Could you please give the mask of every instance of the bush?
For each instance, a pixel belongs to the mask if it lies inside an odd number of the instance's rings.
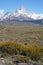
[[[18,54],[20,50],[21,46],[22,45],[18,43],[13,41],[9,41],[1,43],[0,47],[1,45],[1,51],[4,52],[8,53],[9,54]]]
[[[18,55],[17,57],[16,55],[17,61],[22,62],[28,62],[29,61],[29,57],[21,55]]]

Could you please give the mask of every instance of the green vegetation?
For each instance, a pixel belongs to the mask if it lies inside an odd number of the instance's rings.
[[[15,41],[8,41],[4,42],[1,42],[0,45],[0,49],[1,53],[12,55],[19,55],[17,54],[21,55],[23,55],[18,58],[21,59],[21,62],[23,58],[24,60],[25,56],[28,57],[33,60],[36,61],[40,60],[43,56],[43,46],[42,46],[35,44],[30,44],[24,45],[26,44],[21,44]],[[28,58],[27,57],[27,59],[28,59]],[[25,60],[26,60],[26,59],[25,58]]]

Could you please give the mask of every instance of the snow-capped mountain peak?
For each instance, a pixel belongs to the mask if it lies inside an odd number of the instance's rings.
[[[37,14],[33,12],[29,11],[26,11],[24,7],[19,8],[21,9],[16,9],[16,11],[14,12],[9,12],[4,14],[4,12],[0,10],[0,21],[3,20],[1,21],[6,20],[21,20],[19,21],[26,20],[38,20],[43,19],[43,14]]]

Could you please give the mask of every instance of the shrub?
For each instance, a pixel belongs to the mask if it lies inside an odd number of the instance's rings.
[[[10,54],[14,54],[12,53],[16,54],[19,53],[21,46],[22,45],[18,43],[13,41],[9,41],[1,43],[1,48],[2,52],[6,52]]]
[[[18,55],[17,57],[16,55],[17,61],[22,62],[28,62],[29,61],[29,57],[21,55]]]

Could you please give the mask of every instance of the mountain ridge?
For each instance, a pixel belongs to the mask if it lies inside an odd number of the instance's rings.
[[[16,11],[14,12],[8,12],[4,14],[2,10],[2,12],[0,12],[0,21],[23,21],[30,22],[28,21],[35,23],[42,23],[43,25],[43,14],[37,14],[33,12],[27,11],[29,12],[26,11],[24,7],[19,8],[21,9],[16,9]]]

